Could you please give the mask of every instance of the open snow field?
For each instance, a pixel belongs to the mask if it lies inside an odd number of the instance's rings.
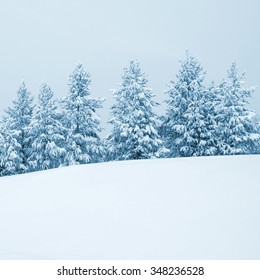
[[[10,177],[0,178],[0,259],[260,259],[260,156],[228,156],[224,157],[212,157],[169,159],[117,162],[75,166]]]

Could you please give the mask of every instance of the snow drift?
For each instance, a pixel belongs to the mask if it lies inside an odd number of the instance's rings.
[[[260,253],[260,156],[228,156],[224,157],[207,157],[115,162],[75,166],[9,177],[0,178],[0,259],[7,259],[260,259]]]

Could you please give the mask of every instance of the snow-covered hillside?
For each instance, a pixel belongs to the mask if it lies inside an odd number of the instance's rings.
[[[148,160],[105,163],[70,167],[10,177],[0,178],[0,259],[7,259],[260,259],[260,156],[230,156],[228,157],[212,157]]]

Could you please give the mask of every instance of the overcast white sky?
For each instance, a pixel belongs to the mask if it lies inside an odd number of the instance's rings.
[[[260,0],[118,0],[0,0],[0,114],[11,104],[11,100],[15,98],[18,87],[23,79],[32,93],[36,95],[41,82],[46,81],[51,85],[57,97],[65,96],[67,92],[67,79],[77,62],[82,62],[92,77],[92,92],[94,96],[106,97],[104,108],[100,113],[103,118],[103,126],[107,121],[109,109],[112,103],[112,95],[109,89],[116,88],[121,79],[122,68],[128,66],[130,59],[138,59],[144,72],[148,74],[149,86],[154,89],[158,101],[165,100],[166,83],[175,78],[179,65],[178,60],[185,56],[185,49],[191,50],[207,71],[207,81],[213,80],[220,81],[226,74],[227,69],[234,60],[238,61],[239,70],[247,72],[247,86],[260,85]],[[260,114],[260,87],[253,96],[250,107]],[[163,112],[163,107],[158,111]]]

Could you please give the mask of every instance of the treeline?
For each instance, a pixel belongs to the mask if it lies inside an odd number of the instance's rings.
[[[107,138],[101,139],[99,135],[102,129],[100,125],[100,118],[97,112],[102,107],[103,99],[91,97],[89,86],[91,82],[90,76],[81,64],[77,65],[74,71],[69,77],[69,88],[67,96],[60,100],[54,99],[54,95],[49,85],[45,83],[41,85],[37,105],[33,105],[33,99],[24,82],[20,87],[17,94],[17,98],[7,110],[1,122],[0,137],[0,176],[18,174],[70,165],[119,160],[144,159],[170,157],[204,156],[260,153],[260,130],[254,113],[247,108],[249,98],[255,89],[243,88],[245,74],[239,75],[236,64],[232,64],[225,79],[219,84],[212,83],[208,86],[204,85],[205,73],[200,63],[188,52],[186,57],[181,63],[180,69],[175,80],[170,82],[167,92],[167,108],[164,116],[159,116],[154,112],[154,108],[159,105],[154,99],[153,91],[147,86],[147,76],[141,71],[139,63],[131,60],[129,67],[124,69],[120,86],[114,93],[115,102],[111,109],[111,118],[109,122],[112,126],[112,130]]]

